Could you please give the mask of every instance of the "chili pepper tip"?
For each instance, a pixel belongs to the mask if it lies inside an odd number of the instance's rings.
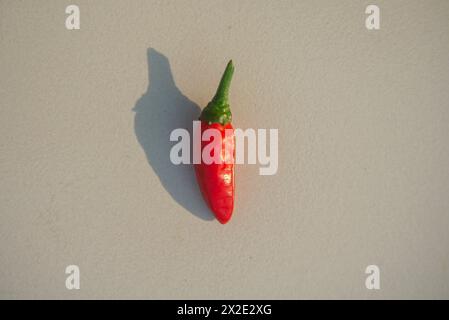
[[[223,74],[217,90],[215,95],[213,99],[214,102],[218,104],[228,104],[228,98],[230,85],[232,77],[234,72],[234,68],[232,59],[229,61]]]
[[[234,71],[234,67],[232,59],[229,61],[223,74],[216,92],[213,98],[203,110],[200,115],[199,119],[208,123],[219,123],[223,125],[232,121],[232,116],[229,105],[229,90],[231,81]]]

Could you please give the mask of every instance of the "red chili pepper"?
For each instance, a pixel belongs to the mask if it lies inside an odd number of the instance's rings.
[[[203,158],[200,164],[195,164],[195,169],[198,182],[203,196],[208,206],[213,212],[220,223],[224,224],[228,222],[231,217],[234,206],[234,167],[235,145],[234,129],[231,123],[232,117],[228,101],[229,89],[231,80],[234,70],[232,59],[227,65],[226,69],[222,77],[216,93],[213,98],[203,110],[200,116],[201,124],[201,138],[204,131],[212,128],[218,130],[221,135],[221,151],[219,157],[221,161],[217,163],[206,164]],[[201,141],[201,154],[203,154],[203,149],[209,144],[215,142],[207,141]]]

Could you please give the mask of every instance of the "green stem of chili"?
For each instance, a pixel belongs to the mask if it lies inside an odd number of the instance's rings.
[[[205,121],[209,123],[219,123],[224,125],[232,121],[232,115],[230,109],[228,100],[229,98],[229,91],[230,85],[234,71],[234,68],[232,60],[230,60],[227,65],[222,77],[215,95],[213,98],[202,112],[200,116],[200,120]]]

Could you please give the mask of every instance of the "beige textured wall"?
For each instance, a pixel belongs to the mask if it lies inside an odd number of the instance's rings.
[[[362,298],[449,298],[449,1],[180,1],[0,1],[0,298]],[[237,128],[279,128],[279,170],[275,176],[259,176],[257,165],[240,165],[237,169],[237,201],[233,220],[224,227],[210,217],[199,197],[191,168],[173,167],[168,160],[170,129],[188,124],[211,97],[228,58],[233,58],[237,69],[231,91],[231,103]],[[369,32],[365,27],[365,6],[376,3],[381,9],[381,30]],[[65,7],[74,2],[81,9],[81,30],[69,31],[65,28]],[[80,265],[82,289],[69,291],[65,287],[65,267],[70,264]],[[374,263],[381,269],[381,290],[372,291],[365,289],[365,268]]]

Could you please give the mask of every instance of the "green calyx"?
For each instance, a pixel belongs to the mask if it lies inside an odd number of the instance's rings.
[[[203,110],[201,114],[199,119],[206,122],[211,123],[220,123],[222,126],[232,121],[232,116],[228,100],[229,96],[229,89],[231,80],[234,72],[234,67],[231,59],[227,65],[222,77],[219,85],[215,95],[213,98]]]

